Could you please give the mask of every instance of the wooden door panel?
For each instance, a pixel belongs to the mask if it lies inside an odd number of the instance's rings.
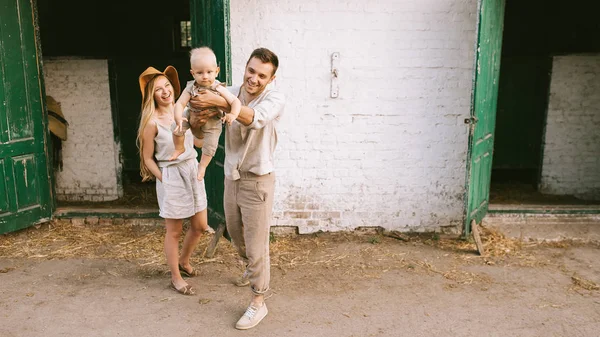
[[[499,82],[499,74],[504,16],[505,0],[481,0],[479,8],[479,20],[473,107],[473,115],[469,139],[468,175],[467,180],[467,197],[464,228],[467,235],[470,231],[470,224],[473,219],[478,223],[485,217],[488,207],[493,151],[496,110]]]
[[[0,185],[0,234],[26,227],[50,218],[52,209],[50,170],[47,165],[47,117],[44,111],[39,50],[35,26],[36,20],[32,0],[4,0],[0,5],[0,88],[0,170],[3,176]]]
[[[0,215],[9,211],[9,200],[8,193],[6,188],[7,174],[6,176],[5,160],[1,159],[0,160],[0,177],[2,177],[2,179],[0,179]]]
[[[2,10],[2,27],[0,27],[0,31],[2,42],[2,59],[4,76],[6,80],[4,84],[5,88],[5,118],[7,122],[7,127],[6,131],[10,141],[25,138],[32,137],[33,133],[30,126],[32,124],[27,102],[27,90],[24,90],[26,81],[24,71],[25,65],[24,54],[25,50],[24,42],[27,42],[22,33],[21,16],[29,13],[20,13],[17,1],[14,0],[10,1],[5,1],[5,6]]]
[[[216,55],[220,67],[219,80],[231,86],[231,52],[229,32],[229,0],[190,0],[190,10],[192,29],[192,42],[193,46],[199,46],[206,45],[212,48]],[[215,155],[207,169],[205,177],[205,183],[208,201],[209,221],[209,225],[216,229],[220,224],[224,224],[224,211],[223,204],[224,182],[224,129],[219,141],[219,146]]]
[[[33,154],[26,155],[18,156],[12,158],[13,162],[13,173],[15,186],[17,205],[17,210],[21,210],[29,208],[33,206],[39,206],[39,196],[40,192],[38,187],[37,174],[37,160]]]

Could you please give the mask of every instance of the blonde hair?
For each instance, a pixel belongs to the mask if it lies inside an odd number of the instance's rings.
[[[143,153],[144,146],[143,137],[144,130],[150,120],[154,119],[156,108],[156,104],[154,100],[154,93],[155,81],[160,77],[167,77],[163,75],[157,75],[148,82],[145,88],[144,100],[143,101],[141,107],[140,121],[136,141],[137,146],[139,150],[140,162],[140,174],[143,181],[155,180],[154,176],[146,166],[144,162]]]
[[[199,47],[195,48],[190,51],[190,63],[192,63],[193,64],[195,60],[204,58],[211,61],[211,63],[214,62],[214,65],[217,66],[217,60],[216,56],[214,52],[211,48],[204,46],[206,47]]]

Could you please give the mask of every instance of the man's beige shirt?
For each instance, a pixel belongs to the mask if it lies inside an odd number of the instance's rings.
[[[243,105],[254,109],[254,117],[253,121],[249,126],[245,126],[237,121],[234,121],[231,126],[226,127],[225,140],[225,165],[224,170],[226,179],[232,179],[232,173],[238,166],[243,156],[247,140],[248,140],[251,133],[254,133],[250,140],[246,155],[239,169],[240,172],[250,172],[260,176],[274,171],[274,165],[273,156],[277,143],[277,126],[283,113],[285,102],[285,98],[283,94],[277,91],[268,88],[256,98],[249,102],[245,102],[244,95],[240,95],[240,86],[226,88],[231,92],[238,97]]]

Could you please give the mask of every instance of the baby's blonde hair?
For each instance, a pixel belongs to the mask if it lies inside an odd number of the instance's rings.
[[[199,48],[195,48],[190,51],[190,63],[193,64],[195,60],[197,60],[203,58],[210,58],[211,61],[214,61],[215,66],[217,65],[217,61],[216,56],[212,49],[208,47],[197,47]]]

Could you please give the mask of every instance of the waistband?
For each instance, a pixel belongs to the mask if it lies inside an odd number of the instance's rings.
[[[192,157],[190,158],[181,160],[181,161],[174,160],[174,161],[165,160],[157,162],[157,166],[161,169],[166,167],[170,167],[180,165],[189,165],[193,163],[194,165],[198,165],[198,162],[196,157]]]
[[[271,172],[263,175],[257,175],[251,172],[239,172],[240,176],[240,180],[248,180],[261,181],[274,180],[275,178],[275,172]]]

